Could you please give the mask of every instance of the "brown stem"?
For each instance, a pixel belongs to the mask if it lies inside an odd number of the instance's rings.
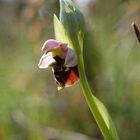
[[[132,26],[135,32],[137,38],[140,44],[140,30],[138,26],[137,26],[133,21]]]

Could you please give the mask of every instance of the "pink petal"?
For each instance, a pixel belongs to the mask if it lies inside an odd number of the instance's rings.
[[[65,53],[68,49],[68,44],[66,43],[61,43],[60,46],[61,48]]]
[[[69,48],[68,49],[67,54],[65,58],[65,62],[64,65],[68,67],[73,67],[77,65],[77,58],[73,50]]]
[[[44,69],[42,68],[47,68],[52,64],[56,62],[54,58],[52,57],[52,53],[51,52],[47,54],[43,54],[43,55],[40,60],[38,65],[40,69],[41,68]]]
[[[59,42],[55,40],[51,39],[48,40],[43,44],[42,51],[47,51],[47,53],[50,49],[51,51],[51,48],[55,48],[55,47],[59,46]]]
[[[43,44],[42,51],[50,52],[51,51],[55,48],[62,48],[63,51],[66,51],[67,49],[67,44],[66,43],[62,43],[57,41],[53,39],[49,39],[51,40],[48,40]]]

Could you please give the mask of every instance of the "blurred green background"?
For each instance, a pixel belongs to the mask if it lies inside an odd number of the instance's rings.
[[[51,69],[45,70],[40,70],[37,65],[42,54],[41,47],[45,40],[52,38],[54,38],[53,23],[53,13],[59,14],[59,0],[0,0],[0,140],[103,140],[102,136],[92,116],[83,96],[80,84],[78,83],[71,87],[58,92],[54,81]],[[140,53],[140,45],[137,40],[130,24],[134,21],[140,26],[140,0],[75,0],[75,1],[85,16],[86,26],[86,30],[84,42],[84,55],[86,72],[91,88],[96,92],[94,93],[105,105],[109,111],[117,128],[121,140],[140,140]]]

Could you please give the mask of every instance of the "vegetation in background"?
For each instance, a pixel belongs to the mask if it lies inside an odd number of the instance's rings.
[[[57,0],[49,0],[45,1],[41,0],[31,1],[16,1],[10,2],[1,0],[0,5],[0,61],[0,140],[47,140],[54,139],[53,134],[59,133],[55,139],[68,139],[64,137],[60,137],[62,131],[71,131],[81,133],[88,136],[96,139],[101,140],[103,139],[94,121],[91,116],[90,112],[81,93],[82,92],[78,83],[73,87],[66,89],[60,93],[57,92],[52,76],[51,70],[42,72],[37,66],[41,53],[40,49],[44,41],[48,38],[53,37],[53,21],[52,16],[54,12],[58,15],[59,6]],[[131,0],[125,1],[121,0],[99,1],[101,0],[91,1],[83,10],[87,20],[86,21],[87,28],[85,38],[84,59],[85,57],[86,72],[91,86],[96,92],[96,96],[105,103],[114,120],[120,135],[120,139],[125,140],[136,140],[140,139],[139,133],[140,129],[139,123],[140,113],[140,47],[132,28],[131,24],[134,20],[139,27],[140,23],[139,8],[140,3],[139,0]],[[54,131],[50,130],[51,127]],[[75,135],[76,140],[78,139]]]

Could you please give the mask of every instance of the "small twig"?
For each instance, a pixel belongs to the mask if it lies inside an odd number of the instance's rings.
[[[137,38],[140,44],[140,30],[138,26],[137,26],[133,21],[132,26],[135,32]]]

